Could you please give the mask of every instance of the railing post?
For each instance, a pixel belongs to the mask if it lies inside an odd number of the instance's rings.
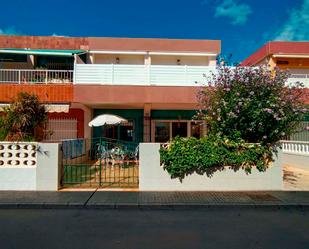
[[[45,75],[46,73],[45,77],[46,75],[45,79],[45,83],[47,84],[48,80],[48,71],[47,69]]]
[[[186,86],[188,83],[187,70],[187,65],[185,65],[185,82]]]
[[[73,71],[73,82],[71,83],[75,84],[76,78],[76,70],[77,60],[77,56],[78,55],[74,54],[74,58]]]
[[[99,186],[101,186],[102,174],[102,150],[101,152],[102,148],[102,139],[100,136],[99,148],[98,146],[99,150],[98,148],[98,154],[100,158],[99,159]]]
[[[18,83],[21,84],[21,72],[22,71],[18,70]]]
[[[112,68],[111,73],[112,74],[111,81],[113,85],[114,83],[114,64],[112,64]]]
[[[148,64],[146,69],[147,79],[147,84],[150,85],[151,83],[151,75],[150,77],[151,71],[151,67],[150,69],[151,65]]]
[[[70,80],[74,82],[71,83],[75,84],[76,80],[76,64],[74,64],[73,73],[72,71],[73,75],[73,80],[71,77],[70,75]]]

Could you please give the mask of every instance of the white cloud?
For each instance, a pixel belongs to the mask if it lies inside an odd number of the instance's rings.
[[[16,31],[15,27],[11,26],[13,27],[9,27],[2,29],[1,27],[0,30],[0,35],[17,35],[20,33]]]
[[[300,7],[291,11],[290,15],[288,19],[284,24],[277,34],[275,34],[275,40],[281,40],[296,41],[309,40],[309,0],[304,0],[304,1]]]
[[[222,0],[224,1],[220,2],[218,6],[216,6],[215,13],[215,17],[226,17],[231,19],[231,23],[234,25],[242,25],[246,23],[248,19],[248,17],[252,12],[251,8],[249,5],[242,3],[238,3],[237,0]]]

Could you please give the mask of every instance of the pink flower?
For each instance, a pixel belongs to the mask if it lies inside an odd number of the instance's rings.
[[[269,113],[272,113],[273,111],[273,110],[269,108],[266,108],[263,110]]]

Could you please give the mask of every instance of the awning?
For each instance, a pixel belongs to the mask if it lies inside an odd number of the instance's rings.
[[[0,48],[0,53],[22,54],[37,55],[43,55],[62,56],[73,56],[76,54],[82,54],[88,52],[85,50],[59,50],[41,49],[20,49],[6,48],[2,48],[1,50]]]
[[[69,112],[69,109],[70,105],[68,104],[46,104],[45,106],[45,110],[50,113],[58,113],[62,112],[67,113]]]
[[[62,112],[67,113],[69,112],[69,109],[70,105],[68,104],[44,104],[46,112],[53,113],[58,113]],[[5,103],[0,103],[0,111],[3,111],[5,107],[7,107],[11,104]]]

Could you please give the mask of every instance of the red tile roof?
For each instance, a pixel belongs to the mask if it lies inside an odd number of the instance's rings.
[[[309,42],[290,42],[272,41],[274,42],[269,42],[263,46],[247,58],[240,64],[243,66],[252,66],[257,65],[260,61],[269,56],[275,54],[290,54],[309,55]]]

